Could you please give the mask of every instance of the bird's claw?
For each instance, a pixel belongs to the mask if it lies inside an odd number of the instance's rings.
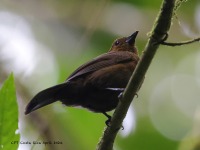
[[[110,127],[110,125],[112,117],[105,112],[101,112],[108,118],[105,122],[105,124],[108,126],[106,127]],[[124,129],[123,124],[121,127],[123,131]],[[119,127],[118,131],[120,129]]]
[[[105,112],[101,112],[108,118],[105,122],[105,123],[109,128],[110,126],[110,125],[112,117]]]
[[[122,92],[118,95],[118,99],[121,101],[123,96],[123,92]],[[135,93],[136,98],[138,98],[139,97],[137,93]]]
[[[118,95],[118,99],[121,101],[123,96],[123,92],[122,92]]]
[[[109,119],[105,121],[105,124],[108,126],[106,127],[110,127],[111,120],[111,116],[110,118],[107,118]],[[124,126],[122,124],[121,129],[124,130]],[[120,129],[119,127],[118,131]]]
[[[105,124],[108,126],[106,127],[110,127],[111,119],[111,117],[109,118],[105,121]]]

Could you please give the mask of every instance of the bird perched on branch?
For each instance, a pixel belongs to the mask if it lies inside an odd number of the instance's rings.
[[[29,114],[31,112],[54,102],[60,101],[67,106],[80,106],[88,109],[94,112],[103,113],[108,119],[106,122],[107,126],[111,119],[111,118],[106,112],[110,111],[116,108],[119,101],[118,95],[123,92],[139,60],[138,52],[135,46],[135,41],[138,31],[136,31],[131,35],[127,37],[120,38],[114,41],[109,51],[99,56],[84,64],[78,68],[69,76],[65,82],[46,89],[38,93],[28,104],[25,111],[25,114]]]

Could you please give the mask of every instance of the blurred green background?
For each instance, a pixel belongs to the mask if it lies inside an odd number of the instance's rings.
[[[61,0],[57,1],[53,0],[0,0],[0,84],[4,81],[10,72],[14,72],[16,83],[19,109],[20,113],[19,118],[19,129],[22,142],[33,141],[44,142],[57,142],[57,144],[20,144],[19,150],[60,150],[94,150],[102,134],[104,127],[106,118],[101,114],[92,113],[84,109],[64,107],[60,102],[55,103],[26,116],[24,114],[25,107],[29,100],[38,92],[43,89],[62,82],[80,65],[97,56],[108,51],[114,39],[132,34],[137,29],[139,33],[136,43],[141,55],[147,41],[149,33],[159,10],[162,0],[153,0],[149,1],[145,0],[83,0]],[[148,71],[143,85],[132,105],[124,122],[124,129],[118,136],[115,145],[116,150],[200,150],[200,42],[180,47],[172,47],[160,46],[160,47]],[[168,41],[175,42],[191,39],[200,35],[200,4],[199,0],[189,0],[180,7],[173,19]]]

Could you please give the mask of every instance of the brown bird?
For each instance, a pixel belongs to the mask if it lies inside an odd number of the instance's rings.
[[[95,58],[81,66],[72,73],[67,79],[64,83],[48,88],[40,92],[30,101],[25,110],[25,114],[28,114],[33,111],[56,101],[60,101],[67,106],[80,106],[88,109],[94,112],[103,113],[108,119],[106,122],[107,126],[111,119],[111,118],[106,112],[110,111],[116,108],[119,101],[118,97],[124,90],[139,60],[138,52],[135,46],[135,41],[138,31],[135,31],[131,36],[120,38],[114,41],[109,51]]]

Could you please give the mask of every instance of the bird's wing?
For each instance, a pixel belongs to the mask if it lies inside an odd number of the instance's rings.
[[[67,82],[72,80],[76,78],[87,74],[98,70],[106,67],[111,66],[116,64],[121,63],[132,61],[134,60],[133,56],[134,54],[130,52],[126,51],[123,51],[113,52],[112,51],[101,55],[97,57],[85,64],[84,64],[77,69],[68,77]],[[135,57],[135,61],[138,61],[138,57],[136,55]]]

